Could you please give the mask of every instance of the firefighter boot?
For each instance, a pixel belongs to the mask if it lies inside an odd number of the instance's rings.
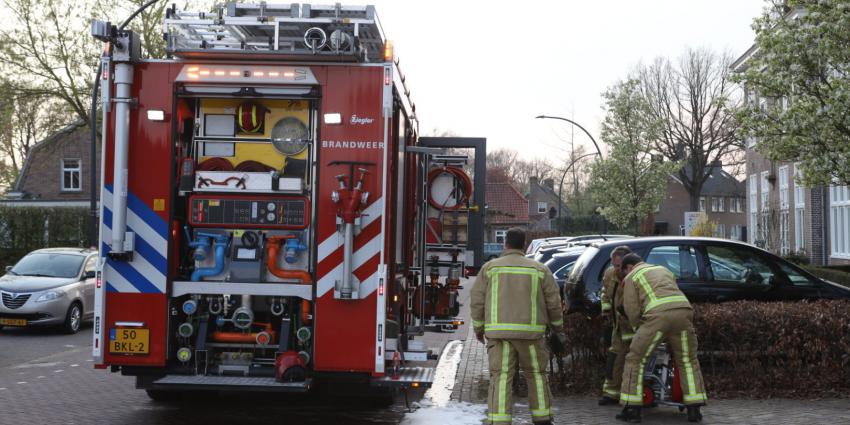
[[[598,401],[598,405],[601,406],[614,405],[618,404],[619,400],[606,396],[603,395]]]
[[[622,421],[633,423],[640,423],[642,420],[641,407],[637,406],[627,406],[623,408],[622,412],[616,415],[616,419]]]
[[[691,422],[701,422],[702,419],[702,415],[700,411],[700,406],[687,406],[687,413],[688,421]]]

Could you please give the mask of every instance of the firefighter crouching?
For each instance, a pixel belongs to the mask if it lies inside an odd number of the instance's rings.
[[[619,273],[624,256],[632,252],[628,246],[619,246],[614,248],[610,256],[612,265],[605,271],[602,281],[602,291],[601,296],[602,314],[611,318],[612,325],[610,343],[607,354],[605,377],[602,396],[597,403],[601,406],[618,404],[620,396],[620,390],[626,354],[629,352],[629,346],[634,333],[625,316],[621,313],[623,302],[622,279]]]
[[[563,346],[566,340],[563,328],[563,316],[558,287],[551,272],[542,264],[524,256],[525,232],[519,228],[508,229],[505,239],[505,251],[502,256],[486,263],[479,272],[471,292],[471,314],[474,331],[478,340],[487,346],[490,374],[487,424],[511,424],[513,417],[512,384],[517,364],[525,372],[529,390],[529,406],[534,424],[552,424],[551,397],[546,371],[549,355],[544,336],[546,325],[550,326]]]
[[[626,358],[620,397],[624,410],[615,418],[629,422],[640,422],[643,399],[643,375],[646,361],[653,353],[657,345],[663,340],[669,344],[679,371],[684,403],[687,407],[688,421],[697,422],[702,419],[700,408],[707,400],[702,376],[697,356],[697,342],[693,325],[693,311],[689,302],[677,286],[674,275],[666,267],[647,264],[637,254],[628,254],[623,259],[620,273],[623,278],[623,312],[631,325],[636,331]]]

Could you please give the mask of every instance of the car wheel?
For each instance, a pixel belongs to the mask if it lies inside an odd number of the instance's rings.
[[[65,323],[63,325],[63,331],[68,334],[74,334],[78,332],[81,326],[82,320],[82,309],[80,303],[74,302],[70,306],[66,315]]]
[[[150,399],[156,402],[167,402],[178,401],[182,399],[182,393],[178,391],[158,390],[153,390],[147,389],[146,393]]]

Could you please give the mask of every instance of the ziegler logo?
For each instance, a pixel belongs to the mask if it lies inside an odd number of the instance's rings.
[[[365,125],[370,124],[374,122],[374,118],[363,117],[359,117],[356,115],[352,115],[351,117],[350,124],[355,125]]]

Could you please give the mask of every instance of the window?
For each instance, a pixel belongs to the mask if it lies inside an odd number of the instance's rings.
[[[695,249],[691,246],[659,246],[651,249],[646,258],[646,263],[664,266],[672,272],[677,279],[692,280],[698,278],[699,270],[697,256]]]
[[[789,206],[788,193],[789,187],[788,170],[788,166],[782,166],[778,168],[779,180],[779,194],[780,210],[787,210]]]
[[[730,239],[738,241],[742,240],[742,225],[736,224],[734,224],[730,226]]]
[[[780,211],[779,215],[780,227],[779,231],[780,245],[780,255],[784,256],[789,254],[790,250],[788,236],[789,231],[788,227],[789,223],[789,214],[788,209]]]
[[[61,159],[61,191],[82,191],[81,182],[81,161],[78,159],[66,159]]]
[[[766,171],[762,171],[760,177],[760,184],[761,206],[761,211],[766,211],[769,207],[769,192],[770,190],[768,177],[770,172]]]
[[[790,283],[795,286],[799,286],[816,287],[820,285],[814,280],[804,275],[794,268],[787,264],[783,263],[779,263],[780,268],[785,275],[787,276]]]
[[[829,190],[830,194],[830,226],[831,256],[837,258],[845,258],[850,259],[850,186],[831,186]]]
[[[741,213],[743,213],[745,209],[744,204],[745,203],[744,198],[738,198],[738,207],[736,212]]]
[[[754,252],[740,247],[730,246],[714,246],[710,245],[706,247],[708,255],[713,280],[718,282],[739,285],[761,286],[766,287],[770,285],[774,273],[769,264]]]
[[[749,233],[748,240],[750,244],[754,243],[756,239],[757,221],[757,211],[756,213],[758,195],[757,192],[757,174],[753,174],[748,177],[749,183],[748,188],[749,204],[749,212],[748,227]]]
[[[801,184],[802,174],[802,170],[799,163],[794,163],[794,203],[795,207],[794,214],[794,232],[795,250],[800,251],[805,251],[805,238],[804,234],[805,218],[805,187]]]
[[[711,211],[713,212],[717,212],[718,210],[718,200],[721,198],[716,197],[712,197],[711,200],[710,205],[711,203]]]
[[[725,225],[721,223],[718,223],[715,230],[715,237],[721,238],[725,238]]]
[[[537,202],[537,212],[541,214],[543,214],[547,213],[548,207],[548,206],[547,202]]]
[[[794,167],[794,203],[796,208],[805,208],[805,187],[801,184],[802,176],[802,171],[798,162]]]
[[[700,197],[699,200],[699,211],[701,212],[705,212],[706,210],[706,198],[704,197]]]
[[[494,233],[494,241],[495,243],[504,244],[507,231],[508,230],[495,230]]]
[[[795,208],[794,221],[794,231],[795,249],[798,251],[805,251],[804,232],[804,208]]]

